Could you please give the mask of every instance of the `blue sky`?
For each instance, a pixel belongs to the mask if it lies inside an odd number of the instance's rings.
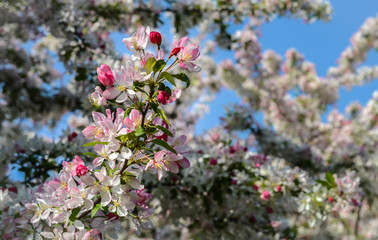
[[[367,17],[375,17],[378,12],[378,0],[336,0],[331,2],[334,8],[334,12],[332,20],[328,22],[317,21],[311,24],[307,24],[298,19],[278,18],[271,22],[264,24],[261,28],[262,35],[260,40],[263,50],[271,49],[283,56],[288,48],[295,48],[304,55],[306,60],[315,63],[318,75],[322,76],[326,75],[328,68],[335,65],[341,53],[350,43],[350,38],[359,28],[364,22]],[[224,116],[224,109],[222,106],[229,103],[236,103],[240,102],[236,94],[228,90],[223,90],[218,95],[215,101],[210,104],[210,112],[201,120],[196,128],[196,133],[198,134],[209,128],[216,126],[219,122],[219,117]],[[344,111],[345,107],[355,100],[359,101],[363,106],[370,98],[374,90],[378,90],[378,81],[374,81],[363,86],[357,86],[348,91],[342,87],[340,93],[340,98],[336,105],[340,111]],[[374,51],[370,51],[365,65],[374,65],[378,64],[378,53]],[[229,53],[225,52],[217,56],[221,57],[230,57]]]
[[[334,8],[334,12],[332,20],[328,22],[317,21],[311,24],[307,24],[299,19],[278,18],[269,23],[263,24],[261,31],[262,35],[260,39],[263,50],[272,49],[283,57],[288,48],[295,48],[304,54],[306,60],[315,63],[317,72],[320,76],[324,76],[330,66],[334,66],[341,53],[350,43],[350,38],[358,29],[363,23],[367,17],[374,17],[378,12],[378,0],[335,0],[330,2]],[[231,103],[239,103],[240,100],[235,93],[224,88],[217,96],[217,98],[210,105],[210,111],[202,120],[201,118],[196,127],[196,135],[219,124],[219,118],[225,114],[224,106]],[[342,112],[348,104],[356,100],[363,104],[368,101],[374,91],[378,89],[378,81],[374,81],[369,84],[362,86],[353,87],[349,92],[345,89],[341,89],[340,94],[340,98],[336,105]],[[52,130],[45,127],[38,132],[51,137],[57,137],[66,126],[65,124],[69,115],[66,114],[57,128]],[[121,40],[127,36],[119,33],[115,33],[111,35],[115,43],[116,49],[122,54],[129,52]],[[226,58],[233,58],[233,52],[222,50],[217,52],[215,61],[219,62]],[[378,52],[371,51],[365,64],[368,65],[376,65],[378,62]],[[162,26],[162,32],[167,35],[169,31],[169,25]],[[63,73],[62,65],[59,64],[55,66]],[[261,115],[258,115],[256,119],[261,120]],[[28,43],[27,48],[31,47],[32,43]],[[331,106],[328,113],[332,108]]]
[[[260,40],[263,50],[271,49],[283,56],[287,49],[294,47],[305,55],[306,60],[315,63],[317,71],[320,76],[324,76],[330,66],[334,66],[341,53],[349,44],[350,38],[360,27],[367,17],[375,17],[378,12],[378,0],[335,0],[330,2],[334,8],[334,12],[333,19],[329,22],[325,23],[320,21],[310,24],[306,24],[301,20],[283,18],[277,19],[270,23],[264,24],[261,29],[262,35]],[[232,91],[224,89],[217,96],[216,100],[210,104],[210,112],[201,119],[196,127],[196,135],[219,124],[219,117],[223,116],[225,112],[223,106],[232,103],[239,103],[240,99]],[[364,105],[370,98],[374,90],[378,90],[378,81],[374,81],[369,84],[359,87],[353,87],[349,92],[345,89],[341,89],[340,94],[340,98],[336,106],[343,112],[348,104],[356,100]],[[67,119],[69,115],[65,114],[63,118],[55,129],[41,128],[37,133],[55,138],[61,135],[62,130],[66,128]],[[122,54],[129,51],[120,40],[127,36],[117,33],[112,35],[118,50]],[[368,65],[376,65],[378,62],[378,56],[377,52],[371,51],[365,64]],[[233,58],[233,53],[226,51],[219,51],[216,56],[218,62],[226,58]],[[28,42],[25,46],[29,51],[34,42]],[[55,66],[62,72],[65,72],[61,63]],[[162,29],[165,35],[170,27],[165,25]],[[261,114],[256,118],[261,120]]]

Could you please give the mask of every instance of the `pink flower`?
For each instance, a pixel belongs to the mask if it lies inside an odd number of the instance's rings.
[[[129,38],[125,38],[122,40],[126,46],[130,51],[140,51],[145,49],[148,43],[150,28],[148,27],[147,26],[146,30],[144,26],[140,26],[137,31],[137,32],[132,35],[133,36]]]
[[[187,46],[179,53],[178,52],[178,57],[180,62],[179,66],[183,68],[193,72],[199,72],[201,69],[201,67],[191,62],[195,60],[200,56],[199,46],[195,44],[191,44]]]
[[[102,235],[100,231],[96,229],[92,229],[86,233],[85,234],[83,238],[83,240],[100,240],[102,239]]]
[[[91,94],[90,99],[91,103],[98,106],[102,106],[107,105],[107,99],[103,96],[103,92],[101,88],[98,86],[96,86],[95,90],[96,91]]]
[[[261,198],[261,199],[265,200],[269,200],[270,196],[270,195],[269,191],[264,191],[263,193],[262,191]]]
[[[77,174],[76,168],[80,165],[84,165],[84,163],[83,161],[80,157],[76,155],[72,162],[71,163],[64,161],[63,162],[63,169],[68,172],[70,172],[72,176],[76,176]]]
[[[132,90],[133,86],[133,80],[131,79],[131,75],[126,73],[125,69],[122,67],[123,68],[114,70],[114,75],[116,86],[113,86],[107,89],[103,92],[103,97],[107,99],[113,99],[117,98],[116,101],[119,102],[125,102],[128,97],[128,95],[135,95],[135,92]]]
[[[169,98],[170,97],[168,93],[164,91],[158,91],[158,98],[157,96],[158,101],[164,105],[168,103],[167,102]]]
[[[169,171],[176,174],[179,172],[179,167],[180,165],[184,168],[188,167],[186,163],[182,164],[181,161],[185,160],[189,162],[185,157],[183,160],[183,157],[175,154],[166,150],[162,150],[162,151],[157,152],[154,157],[154,160],[150,160],[147,164],[145,169],[147,170],[147,169],[151,167],[157,171],[158,175],[158,180],[161,180],[162,177],[166,175],[166,171]]]
[[[102,64],[100,68],[97,68],[97,72],[99,81],[105,86],[110,86],[114,84],[114,77],[110,67],[108,65]]]
[[[160,33],[155,31],[152,31],[150,34],[150,39],[151,43],[155,44],[159,46],[160,46],[162,41],[162,37]]]
[[[175,48],[171,51],[170,57],[177,54],[180,64],[179,62],[180,67],[181,67],[190,71],[195,72],[199,72],[201,69],[201,67],[191,62],[197,59],[200,55],[199,46],[196,44],[190,44],[189,42],[189,38],[187,37],[182,37],[177,43],[176,39],[174,43],[175,44]]]
[[[82,176],[87,174],[89,170],[88,169],[86,166],[82,165],[78,165],[76,168],[76,172],[77,176]]]

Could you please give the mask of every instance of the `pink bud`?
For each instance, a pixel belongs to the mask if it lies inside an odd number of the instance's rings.
[[[161,34],[159,32],[153,31],[150,34],[150,39],[151,43],[155,44],[159,46],[161,45],[162,39]]]
[[[237,185],[237,180],[232,179],[234,180],[231,181],[233,185]]]
[[[253,186],[253,189],[257,191],[259,188],[255,183]]]
[[[335,201],[334,200],[332,197],[328,197],[328,201],[331,202]]]
[[[214,166],[217,165],[217,160],[213,158],[212,157],[209,161],[210,165]]]
[[[169,98],[170,97],[168,93],[164,91],[158,91],[158,97],[157,97],[159,102],[163,104],[163,105],[167,104],[167,102]]]
[[[232,154],[234,154],[236,152],[236,148],[233,146],[232,145],[229,149],[229,153]]]
[[[88,170],[88,168],[86,166],[82,165],[78,165],[76,168],[76,172],[77,176],[82,176],[87,174]]]
[[[112,86],[114,83],[114,77],[110,67],[108,65],[102,64],[100,68],[97,68],[97,72],[99,81],[105,86]]]
[[[180,52],[181,48],[179,47],[177,47],[173,49],[170,54],[169,59],[171,56],[175,56]]]
[[[278,193],[279,192],[281,191],[281,185],[278,185],[276,189]]]
[[[261,194],[261,198],[264,200],[269,200],[270,196],[270,195],[269,191],[265,191]]]
[[[68,138],[67,136],[69,142],[73,141],[78,135],[76,132],[72,132],[69,136],[68,134]]]

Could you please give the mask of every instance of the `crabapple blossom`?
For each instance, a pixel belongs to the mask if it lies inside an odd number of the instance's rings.
[[[145,28],[144,26],[139,26],[137,32],[132,35],[132,37],[126,38],[125,38],[122,40],[126,46],[130,51],[140,51],[145,49],[148,43],[150,31],[150,29],[149,27]]]

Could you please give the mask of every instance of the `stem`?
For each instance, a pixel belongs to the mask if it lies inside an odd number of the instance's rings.
[[[178,58],[176,58],[176,60],[164,71],[167,71],[171,69],[173,67],[178,63],[177,60],[178,62]]]
[[[117,106],[123,108],[125,106],[122,106],[122,105],[110,102],[107,102],[111,105]]]

